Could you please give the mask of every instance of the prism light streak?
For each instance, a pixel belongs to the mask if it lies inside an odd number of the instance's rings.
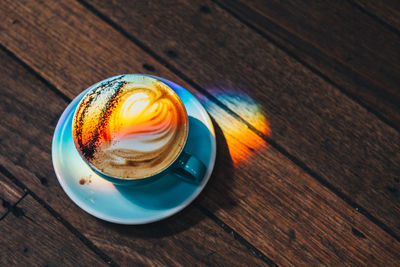
[[[211,113],[223,132],[229,151],[231,157],[235,167],[239,167],[260,151],[268,147],[267,143],[263,139],[253,132],[245,125],[236,119],[222,115],[219,108],[207,98],[200,96],[200,100],[207,110]],[[233,90],[229,93],[226,89],[222,91],[210,89],[211,94],[221,102],[233,110],[234,112],[242,117],[264,135],[270,137],[271,131],[267,120],[263,113],[261,106],[257,103],[249,96],[242,93],[238,93]]]

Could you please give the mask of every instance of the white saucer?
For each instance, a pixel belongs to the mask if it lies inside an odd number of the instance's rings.
[[[90,214],[106,221],[122,224],[143,224],[157,221],[173,215],[189,205],[200,193],[208,182],[215,163],[216,151],[215,135],[212,123],[205,109],[192,94],[180,86],[167,80],[158,77],[152,76],[168,85],[178,94],[185,106],[189,117],[189,135],[184,151],[195,156],[206,165],[207,170],[201,184],[197,185],[187,183],[171,174],[167,174],[159,179],[146,185],[134,186],[116,186],[95,174],[80,157],[74,145],[72,138],[72,120],[74,112],[80,100],[90,88],[84,91],[73,100],[65,110],[59,120],[53,137],[52,152],[53,165],[58,179],[63,189],[73,202]]]

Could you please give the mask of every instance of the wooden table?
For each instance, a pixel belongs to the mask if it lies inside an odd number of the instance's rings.
[[[3,0],[0,5],[0,184],[0,265],[79,266],[109,265],[204,266],[313,265],[367,265],[396,266],[400,265],[400,25],[400,7],[398,1],[353,0],[349,1],[247,1],[209,0],[155,1],[72,0],[60,1],[25,1]],[[58,184],[51,162],[51,140],[57,120],[70,101],[80,92],[97,81],[120,73],[149,73],[177,82],[189,90],[203,103],[213,120],[216,130],[218,155],[211,181],[197,200],[178,214],[164,221],[142,226],[123,226],[105,222],[88,215],[69,199]]]

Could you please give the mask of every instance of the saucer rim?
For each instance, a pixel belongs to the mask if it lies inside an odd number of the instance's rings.
[[[63,190],[72,201],[73,203],[86,212],[95,217],[109,222],[126,225],[139,225],[151,223],[166,219],[178,213],[191,204],[200,194],[204,189],[208,182],[211,176],[215,166],[216,152],[216,139],[215,134],[211,134],[211,155],[210,162],[207,167],[207,171],[204,176],[202,182],[185,201],[175,207],[165,210],[160,211],[159,215],[144,219],[132,218],[123,219],[113,216],[109,216],[87,205],[84,200],[77,196],[73,191],[66,183],[62,177],[61,169],[56,167],[56,152],[55,154],[56,139],[61,133],[61,128],[66,122],[65,118],[69,115],[70,112],[73,112],[72,107],[75,103],[77,101],[93,87],[106,80],[120,76],[122,75],[117,75],[94,84],[83,91],[72,100],[64,110],[58,121],[53,134],[52,143],[52,164],[56,174],[57,179]],[[164,84],[167,81],[175,85],[185,92],[199,104],[200,112],[201,117],[207,121],[213,133],[215,133],[214,125],[207,111],[197,98],[190,92],[181,86],[174,83],[163,78],[151,75],[147,75],[161,80]],[[182,101],[185,107],[186,109],[186,104]]]

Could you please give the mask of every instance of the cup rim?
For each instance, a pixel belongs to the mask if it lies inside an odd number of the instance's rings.
[[[72,128],[72,137],[75,148],[80,156],[88,166],[94,170],[97,174],[103,178],[108,180],[113,179],[119,182],[127,181],[126,182],[143,180],[151,178],[160,174],[165,171],[173,165],[177,160],[182,153],[185,146],[187,142],[189,131],[189,120],[187,111],[185,106],[183,102],[179,96],[169,85],[164,82],[160,80],[155,76],[150,75],[146,74],[132,73],[134,74],[124,74],[116,75],[95,83],[90,86],[86,89],[87,91],[82,97],[76,107],[72,120],[72,124],[73,126],[78,108],[81,104],[86,95],[94,89],[100,84],[106,81],[113,79],[121,78],[125,76],[145,76],[156,81],[161,83],[167,87],[170,92],[172,92],[183,107],[185,112],[186,132],[183,144],[173,160],[168,165],[157,172],[147,176],[138,178],[123,178],[109,175],[103,172],[91,163],[82,155],[81,151],[77,145],[74,138],[73,127]]]

